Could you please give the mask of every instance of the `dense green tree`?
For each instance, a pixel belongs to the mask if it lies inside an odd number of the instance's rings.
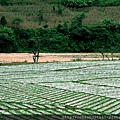
[[[100,6],[100,0],[94,0],[93,4],[98,6],[99,4]]]
[[[80,15],[79,15],[74,18],[73,18],[70,28],[70,34],[73,39],[79,39],[80,35],[81,37],[81,32],[82,28],[81,30],[82,26],[82,22],[85,17],[84,13]]]
[[[18,44],[20,45],[18,46],[19,52],[26,51],[27,52],[28,51],[32,51],[32,44],[31,46],[32,42],[30,38],[33,38],[31,37],[35,36],[35,30],[31,29],[25,29],[17,28],[13,28],[15,36],[16,39]]]
[[[5,17],[6,16],[2,16],[0,22],[1,27],[2,26],[6,26],[7,25],[7,21]]]
[[[85,14],[83,12],[81,15],[77,15],[76,17],[72,19],[72,22],[70,28],[73,29],[77,28],[78,27],[82,27],[82,23],[84,18],[85,18]]]
[[[62,24],[58,24],[57,29],[57,31],[64,34],[65,35],[69,35],[69,28],[66,22],[64,22],[63,26]]]
[[[16,52],[17,50],[17,44],[15,39],[15,35],[12,29],[11,28],[3,27],[5,28],[1,28],[0,31],[0,52]]]
[[[4,6],[8,6],[9,4],[8,0],[0,0],[0,5]]]
[[[102,21],[104,26],[109,30],[114,32],[116,29],[117,28],[117,24],[116,24],[114,19],[106,18],[103,20]]]

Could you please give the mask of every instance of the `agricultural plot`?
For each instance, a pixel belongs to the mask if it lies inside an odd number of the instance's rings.
[[[71,120],[83,119],[86,115],[120,115],[120,61],[94,61],[90,62],[86,61],[80,61],[78,62],[64,62],[32,64],[22,65],[0,66],[0,120],[41,120],[68,120],[73,119]],[[114,116],[114,118],[106,118],[107,120],[112,119],[120,119],[119,116]],[[90,116],[89,116],[89,120],[94,119]]]

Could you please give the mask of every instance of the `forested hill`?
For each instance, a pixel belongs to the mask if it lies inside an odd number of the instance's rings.
[[[0,3],[0,52],[31,52],[40,50],[40,52],[120,52],[120,0],[1,0]]]
[[[120,0],[0,0],[0,18],[3,16],[5,16],[8,24],[8,26],[14,26],[15,24],[15,19],[19,19],[20,25],[23,28],[37,28],[41,26],[46,26],[53,27],[59,25],[57,24],[62,24],[65,22],[66,22],[71,25],[71,21],[76,15],[84,13],[86,17],[85,18],[83,21],[83,24],[86,25],[92,25],[101,24],[103,19],[106,18],[114,19],[117,23],[120,21]]]

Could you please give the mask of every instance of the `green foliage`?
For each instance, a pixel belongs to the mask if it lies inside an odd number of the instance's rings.
[[[35,51],[46,52],[102,52],[100,53],[107,52],[119,52],[120,50],[120,25],[118,24],[113,20],[109,19],[105,19],[103,20],[103,24],[98,26],[84,26],[82,25],[82,21],[86,15],[82,14],[74,18],[71,24],[70,29],[66,22],[64,24],[60,24],[56,27],[52,28],[46,28],[48,29],[43,28],[33,29],[10,28],[3,27],[0,31],[0,52],[31,52]],[[113,25],[114,27],[115,25],[114,30],[113,29]]]
[[[82,22],[85,17],[85,14],[83,12],[81,15],[77,15],[77,16],[73,18],[71,26],[71,29],[74,29],[78,27],[82,27]]]
[[[93,1],[98,1],[97,5],[96,3],[95,5],[100,6],[119,6],[120,5],[120,1],[118,0],[95,0]]]
[[[47,24],[46,24],[42,27],[47,28],[50,26]]]
[[[0,21],[0,25],[4,27],[5,25],[6,27],[7,23],[5,16],[2,16]]]
[[[100,0],[94,0],[93,4],[96,6],[100,5]]]
[[[89,6],[93,5],[97,6],[95,5],[100,6],[116,6],[120,5],[120,1],[118,0],[33,0],[35,1],[31,0],[0,0],[0,5],[6,6],[11,5],[34,5],[32,4],[37,5],[43,3],[54,4],[58,4],[60,1],[64,6],[68,7],[72,7],[73,8],[77,7],[77,8]]]
[[[41,23],[44,19],[43,14],[43,10],[41,8],[38,13],[38,15],[39,25],[41,25]]]
[[[120,48],[119,50],[119,45],[120,41],[119,36],[116,35],[120,34],[120,32],[118,33],[116,28],[114,31],[111,31],[109,30],[105,27],[103,26],[99,27],[101,26],[98,27],[94,27],[90,29],[92,33],[91,41],[92,40],[95,44],[94,50],[95,48],[94,52],[96,49],[96,52],[100,51],[98,50],[102,48],[102,51],[106,52],[110,52],[112,47],[114,46],[115,47],[114,51],[119,52]]]
[[[17,44],[15,40],[15,35],[12,29],[10,28],[4,27],[0,29],[0,52],[16,52],[17,50]]]
[[[0,0],[0,5],[4,6],[15,5],[31,5],[36,4],[37,5],[41,3],[41,2],[45,2],[47,1],[37,0],[32,1],[34,0]]]
[[[63,25],[59,24],[58,23],[57,30],[57,31],[64,34],[64,35],[68,35],[69,33],[69,28],[67,23],[65,21]]]
[[[69,51],[70,47],[68,46],[69,40],[69,38],[67,34],[66,37],[63,33],[59,33],[56,28],[54,29],[50,29],[46,32],[45,30],[42,30],[41,38],[42,38],[40,46],[41,50],[41,51],[50,52],[62,52]]]
[[[77,59],[72,59],[72,61],[81,61],[81,58],[75,58]]]
[[[67,7],[72,8],[78,8],[87,7],[89,4],[88,3],[81,0],[62,0],[62,4]]]
[[[8,6],[9,4],[8,0],[0,0],[0,5],[4,6]]]
[[[119,6],[120,5],[120,1],[118,0],[62,0],[62,4],[67,7],[72,8],[79,8],[93,6]]]
[[[116,24],[114,19],[105,18],[102,22],[103,22],[103,24],[107,29],[112,31],[116,30],[117,26],[117,24]]]
[[[14,28],[14,32],[16,40],[18,44],[18,52],[28,51],[32,51],[33,46],[34,42],[30,39],[33,38],[35,35],[35,30],[31,29],[26,29]]]
[[[85,33],[83,33],[84,29],[82,27],[82,22],[85,17],[84,13],[80,15],[77,15],[72,21],[70,28],[70,34],[73,39],[77,39],[83,34]]]
[[[1,0],[0,3],[0,5],[4,6],[15,5],[38,5],[38,4],[40,5],[41,3],[54,4],[58,4],[59,2],[63,3],[61,4],[67,7],[74,8],[78,8],[91,6],[95,5],[93,6],[118,6],[120,5],[120,1],[118,0],[33,0],[35,1],[31,0]]]
[[[13,19],[12,23],[12,27],[19,28],[21,23],[23,23],[24,22],[22,18],[18,17],[17,17]]]
[[[63,14],[63,10],[61,5],[62,4],[58,3],[58,14],[61,15]]]

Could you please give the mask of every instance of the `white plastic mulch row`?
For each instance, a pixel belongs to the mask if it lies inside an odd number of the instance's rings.
[[[63,114],[83,114],[81,113],[90,114],[98,114],[102,113],[113,114],[120,114],[120,85],[120,74],[119,76],[120,70],[120,61],[97,61],[91,62],[85,61],[85,62],[82,61],[78,62],[72,62],[54,63],[32,64],[27,65],[7,66],[0,66],[0,107],[1,109],[0,113],[7,114],[54,114],[58,113]],[[55,116],[56,118],[59,116]]]

